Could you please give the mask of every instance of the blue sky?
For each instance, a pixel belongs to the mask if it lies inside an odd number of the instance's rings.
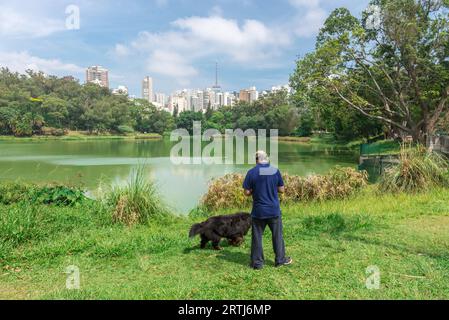
[[[345,6],[358,16],[368,4],[368,0],[219,0],[215,1],[195,0],[57,0],[34,0],[10,1],[0,0],[0,65],[21,72],[28,68],[37,69],[60,76],[72,75],[84,82],[84,69],[91,65],[103,65],[109,69],[111,87],[126,85],[132,94],[140,96],[140,83],[145,75],[153,76],[155,91],[169,93],[177,89],[188,88],[203,88],[213,85],[216,60],[220,66],[220,83],[224,90],[231,91],[255,85],[260,89],[267,89],[274,85],[286,84],[297,57],[303,55],[313,49],[316,35],[324,20],[334,8]],[[66,7],[74,4],[80,11],[80,28],[76,30],[66,28],[67,13]]]

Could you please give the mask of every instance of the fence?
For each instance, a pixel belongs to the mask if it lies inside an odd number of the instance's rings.
[[[433,136],[429,138],[428,137],[427,145],[429,148],[431,150],[442,153],[446,155],[449,155],[449,136]]]

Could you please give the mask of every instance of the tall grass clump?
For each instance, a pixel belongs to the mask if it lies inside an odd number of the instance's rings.
[[[427,190],[434,187],[445,187],[449,186],[449,176],[448,174],[449,164],[446,158],[434,152],[430,152],[423,146],[412,147],[402,146],[399,156],[399,162],[386,169],[381,178],[379,187],[382,192],[415,192],[423,190]]]
[[[284,177],[284,181],[286,188],[285,194],[281,196],[281,200],[288,202],[321,201],[326,200],[343,199],[350,196],[367,185],[368,179],[368,175],[366,171],[357,171],[356,169],[350,168],[336,167],[327,174],[325,175],[311,175],[307,177],[293,176],[286,174]]]
[[[169,210],[160,197],[155,186],[154,182],[146,178],[145,173],[145,167],[141,166],[132,171],[129,179],[125,185],[121,186],[114,186],[109,189],[104,196],[103,202],[112,213],[112,218],[114,222],[124,224],[129,226],[141,223],[147,223],[153,219],[169,216]]]
[[[201,205],[206,208],[206,210],[212,211],[221,209],[234,208],[242,208],[249,207],[251,204],[250,198],[245,196],[242,188],[244,177],[242,174],[232,173],[219,178],[213,179],[209,184],[207,193],[201,198]]]
[[[283,176],[286,189],[285,194],[281,195],[281,201],[288,202],[311,201],[317,201],[331,199],[342,199],[347,197],[367,185],[368,176],[365,171],[360,172],[352,168],[345,168],[337,167],[325,175],[313,175],[306,177],[295,176],[286,174]],[[212,180],[206,193],[201,200],[201,205],[210,211],[233,208],[248,208],[251,204],[251,198],[245,197],[243,193],[242,187],[244,176],[240,174],[228,174],[223,177]]]

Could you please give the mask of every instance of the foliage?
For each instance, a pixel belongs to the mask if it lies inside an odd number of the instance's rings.
[[[134,133],[134,129],[132,127],[125,125],[121,125],[119,126],[118,127],[118,132],[124,134],[129,134]]]
[[[82,190],[78,188],[63,186],[40,186],[32,184],[28,184],[15,182],[7,182],[0,184],[0,204],[7,205],[18,203],[44,204],[48,205],[67,206],[78,206],[85,202],[86,198]]]
[[[447,104],[449,97],[449,45],[449,5],[447,1],[437,0],[400,0],[396,1],[372,0],[370,5],[380,9],[380,17],[373,17],[373,10],[367,10],[361,19],[357,19],[345,8],[336,9],[326,21],[318,37],[315,51],[298,60],[296,72],[291,76],[291,85],[296,91],[296,100],[306,105],[311,105],[318,110],[317,115],[321,117],[330,111],[332,116],[336,113],[336,130],[349,133],[353,119],[370,119],[365,124],[374,134],[384,131],[392,135],[411,135],[417,141],[425,143],[425,137],[434,133],[439,119],[447,110]]]
[[[130,226],[141,223],[148,223],[157,218],[167,217],[170,214],[168,209],[161,199],[153,182],[146,177],[144,167],[140,166],[132,172],[130,178],[124,186],[112,186],[103,196],[103,202],[107,209],[112,212],[112,217],[113,221],[119,223]]]
[[[115,132],[122,133],[130,133],[132,129],[140,132],[161,134],[174,127],[174,121],[169,113],[158,109],[147,101],[137,99],[133,101],[122,95],[114,95],[107,89],[94,84],[81,85],[77,80],[71,77],[58,78],[53,76],[46,76],[42,73],[29,70],[25,75],[11,72],[3,67],[0,71],[0,134],[13,135],[20,137],[30,136],[34,134],[55,135],[65,134],[67,130],[86,131],[93,133]]]
[[[83,203],[86,199],[82,190],[75,188],[71,188],[64,186],[46,186],[41,188],[37,188],[32,194],[32,198],[31,199],[32,203],[52,204],[60,206],[78,206]]]
[[[209,184],[207,193],[201,198],[201,205],[205,207],[209,211],[215,211],[227,208],[245,208],[250,206],[251,204],[250,198],[244,195],[242,187],[244,176],[240,174],[232,173],[219,178],[213,179]]]
[[[401,150],[398,164],[390,166],[382,175],[379,187],[381,191],[394,193],[403,192],[416,192],[436,187],[445,187],[449,186],[449,164],[446,158],[434,152],[428,152],[425,147],[420,146],[413,148],[404,145]]]
[[[0,184],[0,203],[4,205],[8,205],[30,199],[33,188],[28,184],[12,182],[4,182]]]
[[[288,136],[294,134],[299,122],[299,115],[296,107],[291,104],[287,95],[285,92],[277,92],[264,95],[258,100],[250,104],[245,102],[239,102],[232,107],[228,106],[222,107],[217,110],[208,107],[205,114],[201,112],[187,111],[182,111],[176,119],[176,127],[182,129],[186,129],[189,133],[193,133],[193,122],[197,121],[201,122],[202,130],[211,129],[215,129],[222,133],[227,129],[233,130],[238,129],[246,130],[251,129],[257,130],[260,129],[266,129],[269,134],[269,129],[278,129],[281,136]]]
[[[284,195],[282,195],[281,199],[287,202],[306,201],[320,201],[332,199],[344,199],[358,191],[367,185],[368,177],[367,173],[364,171],[360,172],[352,168],[348,168],[336,167],[327,174],[325,175],[313,175],[306,177],[284,175],[284,182],[286,186],[286,191]]]
[[[291,103],[285,91],[266,95],[254,103],[250,104],[240,102],[234,107],[224,107],[214,111],[210,106],[206,111],[206,115],[201,112],[185,111],[178,114],[179,109],[177,105],[172,116],[168,111],[158,109],[146,100],[140,99],[131,100],[122,95],[114,95],[107,89],[94,84],[81,85],[77,80],[71,77],[60,78],[29,70],[25,75],[11,72],[7,69],[0,69],[0,134],[24,137],[35,135],[58,135],[65,134],[67,130],[86,131],[92,134],[100,134],[112,132],[125,134],[133,132],[163,134],[177,128],[187,129],[191,134],[193,121],[201,121],[203,129],[216,129],[223,133],[225,129],[279,129],[280,135],[292,135],[298,125],[299,116],[296,108]]]
[[[346,198],[367,185],[368,176],[366,172],[359,172],[352,168],[343,168],[337,167],[325,175],[312,175],[307,177],[293,176],[286,174],[284,176],[284,181],[286,188],[285,194],[281,195],[281,201],[288,202],[315,201],[319,201],[331,199],[341,199]],[[210,211],[215,211],[228,208],[248,208],[251,204],[251,199],[244,196],[242,187],[244,176],[239,174],[228,174],[223,177],[212,180],[209,185],[207,193],[203,197],[200,204]]]

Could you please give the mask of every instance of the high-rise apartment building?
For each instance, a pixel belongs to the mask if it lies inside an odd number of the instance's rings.
[[[148,76],[144,78],[142,82],[142,98],[150,102],[150,103],[154,102],[153,85],[153,81],[151,77]]]
[[[239,100],[242,101],[249,103],[251,103],[259,99],[259,93],[256,89],[256,87],[252,87],[250,88],[241,90],[239,94]]]
[[[86,83],[94,83],[106,88],[109,88],[108,70],[107,69],[100,66],[92,66],[86,69]]]
[[[153,101],[159,104],[159,105],[164,106],[167,104],[167,99],[165,94],[163,93],[156,93],[155,96],[155,101]]]

